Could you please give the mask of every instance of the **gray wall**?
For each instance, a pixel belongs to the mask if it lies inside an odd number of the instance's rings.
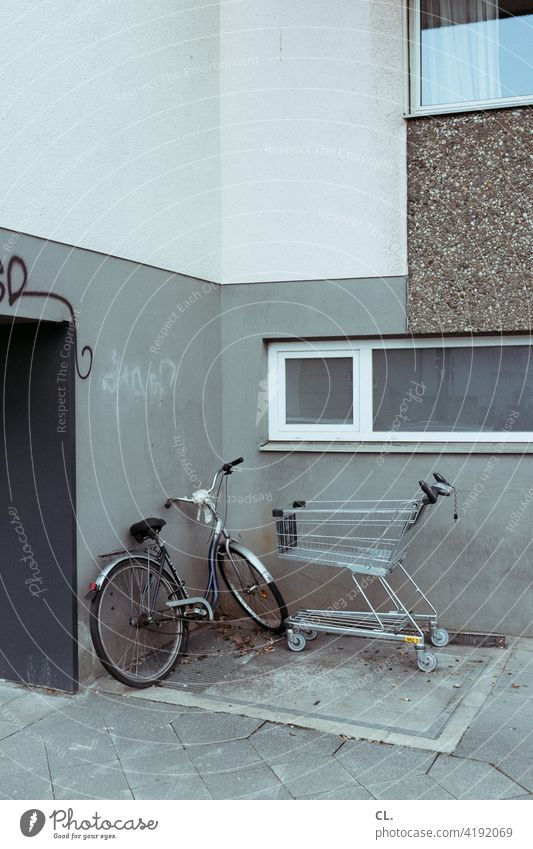
[[[454,524],[452,499],[441,501],[436,509],[428,510],[412,544],[408,564],[441,613],[443,623],[457,629],[532,634],[533,595],[528,553],[531,540],[531,455],[508,452],[499,444],[479,446],[480,454],[471,446],[426,445],[415,453],[411,447],[355,445],[311,450],[270,450],[274,445],[259,446],[267,440],[266,376],[267,372],[266,339],[285,337],[333,337],[405,333],[405,280],[395,278],[386,280],[266,284],[222,288],[222,374],[224,401],[224,455],[230,457],[243,454],[247,461],[241,474],[231,479],[234,498],[230,515],[233,526],[243,531],[270,566],[293,610],[297,606],[325,606],[342,602],[355,585],[341,572],[279,560],[276,555],[272,507],[290,505],[295,498],[348,498],[409,497],[418,490],[417,480],[430,477],[436,469],[457,485],[459,521]]]
[[[76,379],[76,441],[78,582],[80,601],[80,677],[82,681],[100,669],[92,654],[85,598],[87,585],[100,571],[99,555],[132,543],[128,527],[143,516],[163,515],[169,523],[166,536],[184,578],[192,588],[205,585],[205,564],[193,555],[202,550],[194,523],[176,513],[162,509],[167,494],[189,494],[209,474],[221,451],[220,290],[214,284],[103,255],[7,231],[0,231],[4,268],[13,254],[23,257],[29,272],[27,287],[68,297],[78,315],[78,349],[90,344],[95,352],[92,370],[87,380]],[[38,299],[23,298],[17,306],[34,309]],[[5,297],[0,308],[7,314],[14,311]],[[82,370],[88,359],[80,360]]]
[[[29,272],[27,288],[66,296],[78,313],[78,349],[90,344],[94,350],[93,368],[87,380],[76,379],[77,558],[80,605],[80,675],[83,682],[99,671],[88,635],[85,589],[101,568],[97,555],[131,544],[128,526],[144,515],[163,515],[169,523],[165,534],[184,578],[192,589],[205,586],[205,542],[209,532],[189,517],[161,509],[167,494],[187,494],[208,481],[219,460],[243,455],[247,462],[231,480],[230,524],[267,560],[291,607],[343,604],[354,585],[343,573],[277,560],[271,508],[290,504],[294,498],[369,498],[409,496],[417,490],[417,481],[437,469],[458,485],[460,522],[452,523],[453,504],[445,500],[429,515],[414,539],[409,562],[441,612],[443,623],[453,628],[531,634],[532,595],[528,549],[530,544],[531,456],[488,444],[476,455],[470,446],[449,449],[428,445],[415,453],[408,447],[355,445],[299,450],[267,446],[267,340],[277,338],[336,338],[405,333],[406,283],[404,278],[257,284],[220,287],[195,279],[20,234],[1,231],[4,274],[11,254],[23,257]],[[0,310],[7,317],[20,308],[22,315],[35,316],[38,299],[24,298],[11,307],[4,296]],[[68,309],[58,300],[51,304],[43,300],[42,313],[55,320],[68,318]]]

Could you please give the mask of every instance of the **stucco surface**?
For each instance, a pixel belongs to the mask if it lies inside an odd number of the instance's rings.
[[[531,221],[532,217],[531,166],[533,152],[533,113],[527,108],[416,119],[408,122],[408,231],[409,277],[408,321],[411,332],[517,331],[530,329],[533,300],[532,247]]]

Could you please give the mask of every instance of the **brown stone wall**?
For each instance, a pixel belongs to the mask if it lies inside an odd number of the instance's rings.
[[[531,330],[533,314],[532,236],[533,156],[533,110],[524,107],[518,109],[498,110],[408,120],[408,234],[409,270],[408,327],[414,333],[447,333]]]

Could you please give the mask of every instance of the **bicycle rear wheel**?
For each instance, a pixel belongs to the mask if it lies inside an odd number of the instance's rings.
[[[274,582],[266,582],[256,567],[241,553],[234,546],[230,545],[229,553],[223,548],[219,549],[217,556],[218,567],[229,590],[239,605],[248,616],[262,628],[278,633],[284,630],[284,622],[288,615],[287,609],[282,595]]]
[[[128,558],[116,564],[107,576],[101,588],[91,602],[90,625],[91,635],[96,652],[105,669],[120,682],[136,688],[144,688],[164,679],[169,675],[186,648],[188,623],[180,608],[169,608],[165,602],[182,598],[183,594],[169,577],[162,574],[155,599],[156,580],[159,572],[159,564],[144,558]]]

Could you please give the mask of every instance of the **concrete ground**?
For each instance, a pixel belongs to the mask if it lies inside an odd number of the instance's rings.
[[[6,683],[0,684],[0,798],[9,799],[450,799],[533,799],[533,640],[515,640],[508,650],[450,646],[439,650],[439,671],[430,675],[416,671],[412,653],[402,646],[342,638],[320,637],[299,654],[287,653],[283,642],[223,625],[193,633],[189,657],[164,686],[142,691],[128,690],[105,676],[76,696],[52,695]]]

